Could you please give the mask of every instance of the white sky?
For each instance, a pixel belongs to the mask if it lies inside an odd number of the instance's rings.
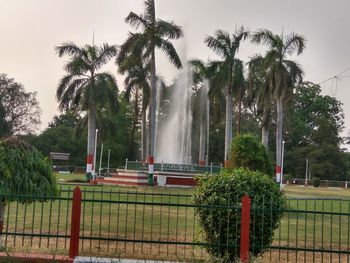
[[[59,58],[54,51],[54,46],[66,41],[72,41],[80,45],[91,43],[93,29],[95,33],[95,43],[122,44],[131,28],[123,20],[131,10],[141,14],[143,7],[143,0],[0,0],[0,73],[4,73],[22,83],[28,91],[37,91],[42,113],[42,129],[45,128],[54,115],[58,113],[55,93],[58,81],[64,74],[63,68],[64,60]],[[206,60],[215,57],[212,51],[207,48],[203,41],[206,35],[211,35],[217,28],[233,32],[236,25],[243,25],[252,30],[266,28],[278,33],[282,32],[282,27],[285,33],[296,32],[304,35],[307,40],[307,47],[304,53],[296,59],[303,67],[306,74],[304,79],[317,83],[350,68],[350,0],[335,0],[331,1],[321,0],[262,0],[258,1],[218,0],[156,0],[156,8],[157,16],[165,20],[173,20],[184,28],[185,38],[175,43],[183,60],[197,57]],[[349,94],[350,78],[339,79],[337,89],[334,81],[330,81],[322,85],[324,93],[335,97],[342,102],[345,114],[346,134],[350,128],[350,107]],[[159,54],[157,61],[157,71],[169,82],[176,76],[177,70],[167,62],[163,55]],[[256,52],[264,50],[245,41],[238,56],[245,61]],[[111,62],[106,69],[116,74],[117,68]],[[122,86],[123,77],[118,76],[118,83]],[[350,70],[342,75],[350,76]]]

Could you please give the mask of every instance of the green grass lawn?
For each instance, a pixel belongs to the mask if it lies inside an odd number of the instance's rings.
[[[180,258],[200,260],[207,257],[205,250],[199,246],[185,244],[205,242],[202,235],[201,229],[195,216],[195,208],[187,205],[192,204],[191,195],[195,189],[187,189],[152,187],[92,186],[84,183],[85,175],[65,174],[55,174],[61,190],[61,200],[24,204],[13,202],[8,205],[5,218],[5,231],[11,233],[18,233],[18,236],[8,235],[5,241],[7,246],[20,250],[27,247],[38,250],[53,250],[57,253],[66,253],[69,246],[69,241],[71,210],[71,202],[72,190],[79,185],[83,193],[83,198],[81,220],[81,240],[80,249],[82,254],[118,255],[122,257],[143,257],[163,259]],[[349,234],[350,190],[340,189],[286,186],[287,209],[304,211],[299,213],[293,212],[286,213],[279,227],[274,233],[275,237],[274,246],[280,246],[318,248],[322,247],[345,250],[349,245]],[[31,236],[32,232],[38,236]],[[326,213],[333,212],[332,216]],[[49,237],[56,234],[55,238]]]

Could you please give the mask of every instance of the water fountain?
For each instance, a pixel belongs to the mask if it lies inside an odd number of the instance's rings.
[[[192,164],[192,145],[191,141],[192,129],[192,122],[193,114],[192,116],[191,89],[191,73],[189,69],[184,69],[179,75],[175,82],[174,86],[171,92],[169,99],[168,113],[165,119],[160,120],[159,118],[157,137],[156,162],[161,163],[160,162],[178,164]],[[162,90],[160,89],[156,89],[160,92]],[[160,93],[156,96],[160,97]]]

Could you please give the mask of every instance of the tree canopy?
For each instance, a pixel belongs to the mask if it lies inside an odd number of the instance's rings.
[[[37,94],[36,92],[26,92],[22,84],[18,83],[12,78],[8,78],[6,74],[0,74],[0,124],[3,129],[0,131],[0,135],[7,136],[15,134],[19,134],[32,133],[36,131],[40,122],[40,117],[41,111],[38,102],[36,98]]]

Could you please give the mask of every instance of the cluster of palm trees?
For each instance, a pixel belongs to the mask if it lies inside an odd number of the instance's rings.
[[[156,89],[159,78],[156,71],[155,54],[156,49],[161,49],[176,68],[182,68],[182,63],[171,41],[181,38],[183,34],[181,27],[173,23],[156,18],[154,0],[146,0],[144,13],[138,15],[131,11],[125,20],[137,31],[130,32],[126,40],[119,48],[105,44],[100,47],[93,45],[88,45],[81,47],[69,42],[55,48],[59,56],[69,55],[70,59],[65,66],[66,74],[59,83],[56,95],[60,103],[60,109],[66,109],[74,107],[87,112],[88,124],[87,171],[88,176],[93,170],[94,147],[96,123],[96,115],[99,111],[116,110],[117,106],[118,87],[114,77],[110,73],[100,72],[101,67],[114,58],[120,73],[125,74],[125,95],[130,98],[132,92],[135,102],[141,101],[141,120],[141,159],[145,160],[147,154],[147,161],[149,165],[149,184],[153,186],[153,161],[155,148],[156,96]],[[301,81],[303,73],[300,66],[292,60],[288,60],[288,56],[301,53],[306,45],[303,37],[297,34],[281,35],[274,34],[268,30],[260,30],[251,34],[242,26],[232,34],[218,29],[213,36],[206,37],[205,42],[222,60],[206,62],[196,59],[190,61],[190,65],[193,72],[193,81],[200,85],[209,84],[208,98],[212,99],[220,93],[225,95],[226,114],[225,121],[225,152],[224,159],[226,164],[229,159],[232,136],[233,98],[237,98],[238,111],[238,134],[240,127],[243,91],[247,89],[254,90],[258,97],[258,107],[261,114],[262,142],[267,148],[269,126],[271,119],[271,108],[276,105],[277,112],[276,153],[276,172],[281,163],[283,108],[284,100],[293,92],[293,88],[297,81]],[[266,45],[268,50],[264,56],[255,54],[247,64],[248,68],[247,80],[244,73],[245,65],[237,56],[241,43],[249,38],[253,43]],[[201,125],[201,138],[200,160],[204,160],[204,142],[203,135],[207,129]],[[149,119],[148,132],[146,132],[146,111],[149,107]],[[139,116],[138,108],[135,108],[135,119]]]

